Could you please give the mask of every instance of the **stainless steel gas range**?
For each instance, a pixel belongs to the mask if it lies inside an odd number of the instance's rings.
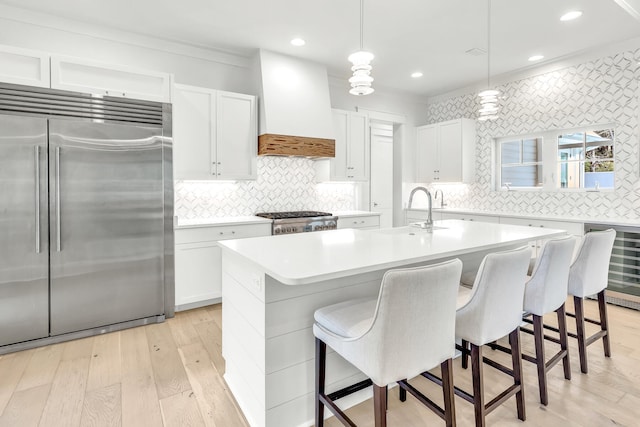
[[[276,212],[258,213],[255,215],[265,218],[272,219],[272,235],[278,235],[327,230],[333,230],[337,228],[337,221],[338,217],[329,213],[313,211],[292,211],[290,212]]]

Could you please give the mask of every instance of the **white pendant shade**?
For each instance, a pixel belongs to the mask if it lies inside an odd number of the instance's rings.
[[[375,57],[372,53],[364,51],[359,51],[352,54],[347,59],[354,64],[351,68],[353,75],[349,80],[352,88],[349,92],[354,95],[362,96],[370,94],[374,92],[374,90],[371,86],[373,79],[370,74],[372,68],[369,63]]]
[[[349,93],[359,96],[367,95],[372,93],[375,91],[371,86],[373,79],[370,74],[372,69],[370,63],[374,58],[373,54],[364,50],[363,49],[363,31],[364,9],[363,4],[364,0],[360,0],[360,50],[350,55],[348,59],[353,65],[351,68],[353,75],[349,80],[351,87]]]

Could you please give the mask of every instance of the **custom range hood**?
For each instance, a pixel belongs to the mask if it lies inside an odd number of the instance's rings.
[[[272,52],[260,50],[258,56],[258,64],[260,88],[260,128],[258,142],[258,155],[293,156],[301,156],[315,158],[335,157],[335,143],[326,68],[319,64]]]

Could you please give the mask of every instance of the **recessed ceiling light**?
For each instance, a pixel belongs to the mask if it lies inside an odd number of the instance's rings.
[[[582,16],[583,12],[581,11],[570,11],[561,16],[560,19],[562,21],[568,21],[576,19]]]
[[[535,62],[533,61],[538,61],[544,58],[544,56],[542,55],[533,55],[528,58],[528,61]]]
[[[418,71],[417,72],[413,72],[411,75],[412,78],[419,78],[423,76],[423,73]]]
[[[306,44],[305,40],[304,40],[300,38],[295,38],[290,41],[290,43],[294,46],[303,46]]]

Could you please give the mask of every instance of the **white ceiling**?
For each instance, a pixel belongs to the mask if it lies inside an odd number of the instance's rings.
[[[60,17],[185,43],[216,50],[224,50],[251,57],[259,47],[324,63],[332,75],[346,80],[350,75],[348,55],[359,49],[359,0],[33,0],[0,0],[0,4],[27,9]],[[471,56],[464,52],[472,48],[487,49],[487,0],[364,0],[364,48],[374,53],[373,69],[374,87],[405,91],[429,96],[476,84],[487,79],[487,55]],[[491,52],[491,74],[496,75],[532,67],[527,58],[534,54],[544,54],[546,63],[576,54],[640,36],[640,23],[617,4],[622,0],[492,0]],[[571,9],[583,10],[584,15],[577,20],[563,23],[558,18]],[[298,49],[288,43],[294,37],[303,37],[308,43]],[[411,79],[410,74],[418,69],[425,74],[421,79]]]

